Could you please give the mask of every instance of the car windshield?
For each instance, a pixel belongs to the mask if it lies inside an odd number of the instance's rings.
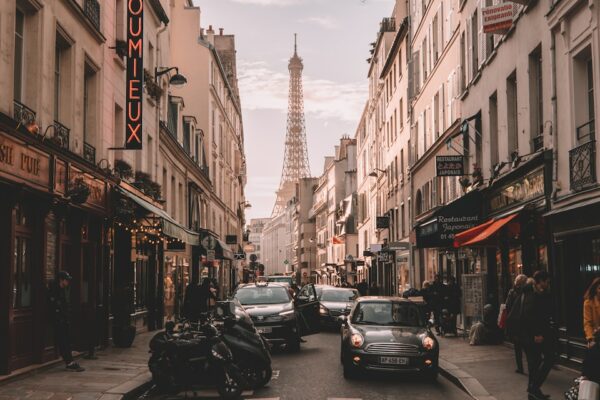
[[[291,283],[292,279],[293,278],[283,276],[281,277],[269,277],[268,280],[270,282],[278,282]]]
[[[354,290],[350,289],[344,290],[336,289],[338,290],[323,290],[320,296],[320,301],[339,302],[346,302],[355,300],[358,296],[358,293]]]
[[[352,318],[352,323],[356,324],[375,325],[387,325],[413,327],[423,327],[423,322],[417,306],[411,303],[391,302],[361,302],[354,312]]]
[[[242,305],[274,304],[286,303],[291,301],[287,288],[282,287],[266,286],[265,287],[257,286],[253,287],[241,288],[236,292],[235,297]]]

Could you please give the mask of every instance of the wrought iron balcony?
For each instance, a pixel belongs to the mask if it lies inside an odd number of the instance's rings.
[[[96,164],[96,151],[95,147],[89,144],[84,142],[83,151],[83,158],[87,161],[92,164]]]
[[[70,129],[65,126],[58,121],[54,121],[54,126],[55,130],[54,135],[54,141],[62,148],[69,151],[70,133]]]
[[[380,26],[380,31],[381,33],[386,32],[394,32],[395,30],[395,18],[391,17],[387,17],[389,18],[383,18],[381,23]]]
[[[14,108],[14,120],[23,125],[35,123],[36,119],[36,112],[31,109],[23,104],[16,100],[13,100]]]
[[[541,134],[537,136],[533,138],[532,137],[532,142],[533,152],[536,152],[540,150],[544,147],[544,136]]]
[[[596,183],[596,174],[595,147],[596,141],[593,139],[569,151],[570,176],[570,186],[572,191],[580,191],[593,184]]]
[[[96,0],[84,0],[84,13],[87,17],[92,23],[96,29],[100,30],[100,3]]]

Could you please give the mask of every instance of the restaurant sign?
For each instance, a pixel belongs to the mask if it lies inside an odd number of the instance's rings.
[[[531,201],[543,197],[545,193],[544,174],[544,169],[541,167],[494,192],[490,198],[489,203],[490,214],[515,205]]]
[[[126,140],[125,149],[137,150],[142,149],[142,101],[143,79],[143,0],[127,0],[127,60],[126,83]]]
[[[464,176],[464,157],[462,156],[452,155],[454,156],[436,156],[436,176]]]
[[[13,179],[16,179],[30,183],[47,190],[50,185],[50,159],[49,155],[30,147],[23,143],[0,133],[0,175],[8,176]]]

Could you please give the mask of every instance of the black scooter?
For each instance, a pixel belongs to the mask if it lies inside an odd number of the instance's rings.
[[[151,356],[149,363],[149,368],[152,374],[153,380],[159,389],[165,391],[171,391],[178,388],[200,384],[215,384],[222,399],[239,399],[244,387],[248,385],[244,379],[239,368],[234,364],[232,352],[224,341],[220,332],[209,320],[195,324],[184,323],[182,329],[176,332],[174,328],[174,323],[168,323],[164,332],[157,333],[150,342]]]
[[[242,315],[236,315],[236,306],[232,302],[229,301],[225,302],[219,302],[217,309],[217,317],[223,321],[222,338],[232,352],[234,361],[240,370],[249,388],[255,390],[264,387],[270,380],[272,375],[271,356],[268,343],[265,340],[256,330],[250,318],[246,318]],[[225,310],[226,314],[218,315],[221,310]]]

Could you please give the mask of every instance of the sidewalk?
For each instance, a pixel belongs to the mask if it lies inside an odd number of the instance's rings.
[[[504,345],[486,346],[470,346],[467,339],[451,337],[446,338],[438,337],[440,345],[440,365],[442,374],[467,391],[473,397],[480,400],[521,400],[526,399],[527,376],[515,373],[516,368],[513,350]],[[564,399],[564,392],[570,388],[574,379],[579,376],[576,372],[558,365],[557,369],[553,369],[542,387],[543,392],[551,395],[552,399]],[[525,371],[527,369],[527,364],[524,356]]]
[[[80,359],[76,360],[87,370],[83,372],[74,372],[66,371],[62,362],[49,368],[29,373],[4,383],[0,383],[0,400],[94,400],[98,399],[107,400],[119,400],[135,394],[146,385],[150,380],[147,364],[149,356],[148,351],[148,344],[155,332],[138,334],[131,348],[121,348],[111,347],[98,352],[98,360],[90,360]]]

